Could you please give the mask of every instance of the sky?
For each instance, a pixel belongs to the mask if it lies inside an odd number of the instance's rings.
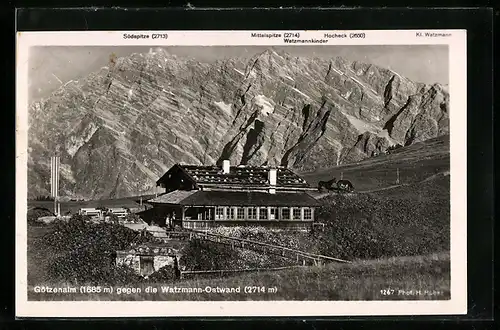
[[[444,45],[349,46],[277,46],[271,47],[277,51],[282,50],[293,56],[328,58],[340,56],[350,60],[357,60],[391,69],[412,80],[431,84],[435,83],[448,84],[449,71],[448,46]],[[126,56],[136,53],[146,53],[153,47],[143,46],[107,46],[103,47],[91,46],[38,46],[30,48],[29,59],[29,102],[37,101],[41,98],[49,96],[52,92],[69,80],[78,80],[108,64],[110,55],[114,53],[119,57]],[[165,48],[167,52],[182,57],[189,57],[204,62],[233,57],[248,58],[269,48],[268,46],[170,46]]]

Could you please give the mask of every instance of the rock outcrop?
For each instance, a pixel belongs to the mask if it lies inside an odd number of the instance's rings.
[[[79,81],[70,81],[56,91],[48,98],[31,105],[29,117],[29,196],[47,195],[49,191],[50,155],[57,151],[61,157],[61,195],[92,198],[113,198],[151,192],[157,179],[174,163],[216,164],[227,158],[234,164],[263,165],[283,165],[300,172],[358,161],[395,144],[407,145],[448,133],[449,96],[445,86],[416,83],[390,70],[367,64],[336,58],[330,60],[293,57],[287,54],[268,50],[246,61],[235,59],[222,60],[211,63],[201,63],[191,59],[179,58],[162,50],[113,60],[109,65]]]

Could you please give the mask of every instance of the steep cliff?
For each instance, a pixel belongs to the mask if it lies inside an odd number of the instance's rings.
[[[255,56],[248,61],[233,59],[204,63],[171,55],[162,50],[145,54],[137,54],[111,61],[109,65],[81,80],[68,82],[48,98],[33,104],[29,110],[29,195],[34,196],[49,193],[50,155],[57,151],[61,156],[61,195],[94,198],[123,196],[150,192],[157,178],[174,163],[214,164],[230,158],[231,163],[258,165],[265,164],[287,166],[297,171],[312,170],[361,160],[396,143],[406,145],[448,133],[449,96],[445,86],[415,83],[390,70],[341,58],[330,59],[300,58],[269,50]]]

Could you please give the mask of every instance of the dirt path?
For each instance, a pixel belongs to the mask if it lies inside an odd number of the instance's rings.
[[[386,187],[369,190],[363,191],[357,191],[357,193],[369,193],[374,192],[387,190],[410,185],[411,184],[402,184],[398,185],[394,185]]]

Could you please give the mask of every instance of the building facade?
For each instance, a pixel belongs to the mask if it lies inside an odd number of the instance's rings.
[[[188,229],[204,230],[218,226],[243,226],[247,225],[262,226],[295,230],[309,230],[314,222],[315,212],[318,202],[307,192],[317,190],[310,187],[306,181],[288,169],[282,167],[230,166],[229,161],[224,161],[222,166],[200,166],[176,164],[157,181],[157,185],[165,189],[165,193],[147,202],[153,205],[151,212],[154,216],[156,224],[168,226],[178,226]]]

